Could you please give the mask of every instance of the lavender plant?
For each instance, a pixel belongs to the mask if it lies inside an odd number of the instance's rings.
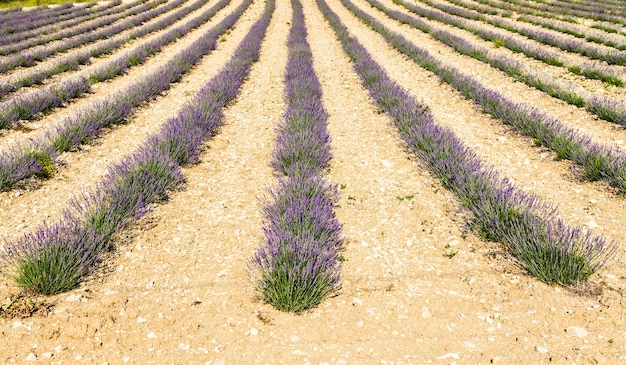
[[[183,182],[180,165],[159,147],[171,134],[163,131],[176,130],[184,118],[173,118],[136,153],[110,168],[107,175],[94,192],[74,199],[57,224],[51,225],[45,223],[34,233],[25,235],[17,241],[7,243],[1,256],[2,264],[11,268],[11,275],[19,286],[27,287],[41,294],[50,295],[73,289],[89,274],[95,270],[106,252],[112,248],[111,237],[147,212],[150,204],[163,199],[169,190]],[[268,0],[264,14],[252,27],[223,70],[209,82],[181,113],[185,114],[190,110],[206,110],[206,103],[211,104],[210,111],[203,120],[186,120],[195,125],[198,131],[206,127],[210,131],[203,136],[211,136],[222,117],[221,108],[234,99],[251,66],[258,58],[260,46],[274,9],[274,0]],[[203,140],[190,137],[191,150],[197,150]]]
[[[280,310],[298,313],[316,307],[323,299],[336,292],[340,286],[340,270],[339,251],[343,242],[340,225],[336,219],[332,208],[338,199],[337,188],[319,176],[314,175],[307,177],[290,177],[279,180],[279,186],[270,192],[271,199],[263,206],[265,241],[249,262],[249,269],[259,273],[257,283],[265,301]]]
[[[539,199],[516,188],[506,179],[501,178],[493,168],[485,165],[470,148],[464,145],[451,130],[437,125],[427,107],[422,106],[404,90],[390,79],[384,71],[371,57],[365,48],[352,37],[337,15],[328,6],[324,0],[317,0],[318,6],[333,28],[345,51],[354,63],[354,68],[373,99],[391,118],[408,146],[442,182],[444,186],[456,194],[463,205],[472,213],[471,224],[482,238],[502,242],[530,273],[549,284],[571,285],[588,279],[590,275],[606,264],[617,248],[617,244],[584,232],[579,228],[568,226],[556,217],[554,208]]]

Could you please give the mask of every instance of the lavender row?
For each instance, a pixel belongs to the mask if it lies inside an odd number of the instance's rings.
[[[617,249],[616,243],[568,225],[556,216],[556,210],[536,196],[528,194],[514,187],[508,179],[500,177],[496,171],[478,158],[475,152],[463,144],[452,131],[437,124],[427,107],[421,105],[403,89],[389,78],[381,66],[374,61],[366,50],[348,31],[339,18],[323,0],[317,0],[318,5],[336,33],[345,51],[354,63],[354,68],[377,105],[389,114],[409,148],[441,181],[444,186],[456,194],[463,206],[471,212],[470,224],[483,239],[502,242],[523,265],[530,274],[547,283],[570,285],[587,280],[594,272],[603,267]],[[393,35],[395,47],[405,48],[401,43],[407,43],[401,35]],[[431,64],[437,64],[436,60],[430,59]]]
[[[356,7],[348,0],[340,1],[360,19],[382,35],[393,47],[410,58],[424,68],[434,73],[442,80],[458,90],[467,98],[474,101],[485,112],[513,127],[520,132],[534,139],[537,144],[545,146],[553,150],[559,159],[569,159],[582,168],[581,178],[591,181],[605,180],[621,194],[626,194],[626,154],[617,148],[612,148],[592,142],[591,138],[568,127],[556,119],[550,117],[536,108],[523,104],[514,103],[498,92],[485,87],[477,80],[464,74],[455,68],[443,65],[427,51],[416,46],[399,34],[392,32],[374,18]],[[603,100],[598,98],[595,106],[599,116],[606,107]]]
[[[183,4],[186,0],[176,0],[167,4],[167,0],[154,0],[120,14],[114,16],[118,19],[128,17],[132,14],[136,14],[122,22],[111,25],[98,31],[73,37],[49,46],[42,46],[5,57],[0,60],[0,72],[3,73],[19,67],[29,67],[49,56],[74,48],[99,39],[106,39],[118,33],[138,25],[165,12],[170,10]],[[151,10],[155,5],[166,3],[165,5]]]
[[[17,42],[47,34],[57,31],[61,31],[66,28],[91,20],[124,11],[135,6],[137,6],[138,2],[130,2],[123,4],[121,0],[115,0],[93,9],[93,11],[85,16],[73,18],[63,22],[57,22],[48,26],[42,27],[28,31],[17,33],[18,34],[4,35],[0,36],[0,45],[5,46]]]
[[[597,43],[600,44],[623,51],[626,50],[626,44],[624,42],[622,37],[611,36],[610,34],[597,34],[600,32],[589,33],[572,26],[566,26],[562,24],[559,24],[552,20],[543,20],[528,16],[521,16],[517,20],[540,26],[552,30],[571,35],[577,38],[582,38],[589,42]],[[592,26],[590,27],[605,31],[606,28],[596,26]],[[618,33],[615,29],[613,33]]]
[[[529,70],[522,63],[504,55],[494,55],[486,48],[472,44],[463,38],[442,30],[435,30],[420,19],[389,9],[376,0],[366,0],[369,4],[383,12],[391,18],[414,27],[429,34],[434,38],[451,47],[461,54],[470,56],[506,73],[513,78],[570,104],[585,108],[590,112],[607,121],[626,126],[626,107],[619,101],[606,97],[589,96],[575,91],[574,85],[566,85],[544,73]],[[623,81],[615,74],[598,65],[587,65],[583,64],[582,68],[577,65],[567,68],[573,72],[585,75],[591,78],[597,78],[615,85],[623,86]]]
[[[457,17],[435,10],[430,10],[407,2],[402,0],[394,0],[395,3],[404,7],[412,13],[466,30],[486,40],[494,42],[496,47],[503,46],[515,52],[521,53],[527,56],[544,62],[550,65],[562,67],[566,64],[570,72],[578,74],[590,79],[598,79],[608,84],[623,87],[624,83],[618,72],[608,67],[593,63],[586,62],[580,63],[572,63],[568,62],[557,52],[549,51],[542,47],[532,45],[527,42],[495,32],[473,24]],[[468,42],[457,37],[451,35],[447,32],[439,31],[435,32],[427,23],[414,18],[411,22],[414,27],[432,35],[434,37],[440,36],[440,41],[449,40],[451,36],[456,38],[455,43],[469,44]],[[396,18],[407,18],[407,16],[397,12],[392,12]],[[382,11],[388,12],[378,6],[377,7]],[[430,0],[422,0],[425,2],[430,3]]]
[[[20,15],[25,12],[21,11],[24,9],[20,6],[15,6],[8,8],[0,9],[0,16],[2,16],[2,18],[0,18],[0,20],[5,19],[6,16],[9,16]],[[31,11],[38,11],[46,8],[45,4],[42,8],[42,6],[37,7]]]
[[[145,214],[153,203],[163,200],[171,189],[184,182],[180,165],[191,163],[198,157],[202,143],[215,134],[223,118],[222,109],[235,98],[252,65],[258,58],[261,44],[270,21],[275,5],[273,0],[268,0],[263,15],[253,26],[222,71],[211,80],[175,117],[171,119],[134,154],[110,168],[107,175],[94,191],[74,199],[58,223],[51,225],[45,223],[33,233],[26,233],[22,238],[6,244],[0,263],[9,269],[17,285],[31,289],[40,294],[50,295],[73,289],[102,262],[104,253],[112,249],[111,237]]]
[[[607,33],[618,34],[623,35],[621,36],[626,36],[626,32],[620,30],[611,26],[608,26],[604,24],[601,23],[591,24],[590,28],[598,29],[603,31]]]
[[[61,24],[55,23],[53,27],[47,27],[59,29],[58,31],[47,35],[42,33],[46,29],[37,29],[33,31],[21,33],[19,38],[23,37],[23,41],[15,41],[0,47],[0,55],[7,55],[21,51],[25,49],[49,43],[53,41],[57,41],[81,34],[85,34],[94,30],[111,24],[119,20],[122,16],[123,8],[119,7],[118,8],[110,9],[112,14],[120,14],[117,16],[111,16],[105,17],[106,11],[92,13],[80,18],[73,18],[61,28]],[[90,22],[84,22],[95,18],[99,18]],[[70,24],[75,22],[76,26],[70,26]]]
[[[0,97],[4,96],[21,88],[41,83],[46,79],[57,74],[68,71],[78,69],[80,65],[87,63],[90,59],[104,52],[110,52],[128,41],[167,27],[188,14],[206,4],[206,0],[199,0],[181,9],[156,22],[144,25],[135,29],[128,35],[107,41],[94,48],[85,51],[81,50],[68,55],[51,64],[46,68],[35,69],[24,73],[18,78],[8,81],[0,82]],[[212,7],[184,25],[178,27],[151,41],[136,47],[122,56],[109,61],[98,70],[91,72],[83,82],[87,92],[90,84],[110,79],[125,72],[128,68],[141,64],[151,55],[160,51],[163,46],[170,43],[205,22],[230,1],[221,0],[218,7]],[[0,104],[0,128],[10,128],[15,121],[31,119],[40,113],[58,105],[47,104],[41,101],[49,98],[60,85],[69,83],[62,81],[46,88],[35,91],[7,101]],[[66,98],[62,100],[60,105],[70,99],[80,96],[83,92],[77,94],[68,92]],[[72,79],[74,84],[84,77],[79,76]]]
[[[279,310],[298,313],[316,307],[325,298],[339,289],[341,264],[339,252],[345,240],[341,236],[341,226],[332,210],[338,199],[337,187],[322,176],[323,170],[327,168],[331,155],[330,137],[326,127],[327,114],[322,103],[322,90],[313,68],[312,54],[306,38],[307,34],[302,6],[299,0],[291,0],[293,12],[287,45],[289,54],[285,74],[285,99],[287,107],[277,130],[271,165],[279,176],[278,187],[269,190],[269,198],[262,206],[264,241],[248,262],[248,272],[255,278],[260,292],[265,301]]]
[[[123,123],[133,113],[133,109],[141,103],[155,97],[170,87],[171,83],[178,81],[200,58],[213,50],[217,43],[218,37],[233,26],[253,0],[246,0],[235,9],[232,13],[190,45],[157,69],[125,89],[93,103],[80,111],[74,116],[66,119],[53,131],[48,133],[42,140],[32,142],[27,145],[19,145],[10,150],[0,154],[0,191],[6,190],[19,181],[30,176],[45,173],[46,169],[55,169],[49,167],[59,153],[69,151],[75,148],[98,135],[102,129],[113,124]]]

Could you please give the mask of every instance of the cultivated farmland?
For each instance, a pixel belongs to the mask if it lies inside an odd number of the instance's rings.
[[[365,364],[626,363],[625,264],[626,129],[626,6],[611,0],[127,0],[0,11],[0,299],[1,362],[6,363],[180,363],[221,364],[266,363]]]

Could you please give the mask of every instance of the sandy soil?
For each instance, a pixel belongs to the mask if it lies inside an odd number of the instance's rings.
[[[275,125],[284,109],[282,79],[287,56],[285,45],[291,19],[290,2],[279,0],[260,56],[235,103],[226,110],[226,124],[208,144],[200,163],[184,170],[188,183],[116,240],[117,252],[97,274],[74,291],[45,298],[51,309],[25,318],[0,318],[1,363],[104,364],[457,364],[626,363],[625,285],[626,271],[623,254],[592,278],[591,285],[574,290],[548,286],[525,274],[496,244],[485,243],[467,231],[456,200],[407,152],[385,115],[375,108],[330,29],[312,0],[303,3],[316,71],[322,84],[334,152],[328,177],[343,188],[337,213],[347,239],[341,292],[303,315],[282,314],[260,300],[245,272],[246,262],[263,239],[258,201],[275,182],[269,164]],[[436,78],[397,53],[336,1],[328,3],[395,80],[431,109],[436,119],[456,132],[486,160],[523,188],[559,205],[562,217],[624,243],[624,200],[602,184],[581,183],[574,178],[567,163],[553,161],[553,157],[483,113]],[[11,238],[36,227],[44,218],[55,219],[73,193],[93,186],[109,164],[131,152],[218,71],[263,8],[257,0],[217,50],[159,100],[144,105],[131,123],[108,132],[94,145],[62,157],[67,164],[57,176],[32,189],[0,193],[0,233]],[[600,141],[614,143],[625,135],[581,111],[530,91],[488,67],[457,55],[419,32],[394,23],[372,10],[367,10],[447,61],[521,99],[526,96],[550,113],[589,128]],[[7,278],[0,279],[0,305],[6,306],[17,290]],[[111,81],[111,87],[127,82],[122,78]]]

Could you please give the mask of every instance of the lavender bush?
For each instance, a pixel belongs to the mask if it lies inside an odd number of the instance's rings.
[[[383,110],[390,115],[408,146],[442,182],[444,186],[454,192],[462,203],[472,214],[471,225],[483,238],[501,242],[517,257],[528,271],[546,283],[568,285],[587,280],[591,274],[601,268],[617,249],[617,244],[567,225],[554,216],[555,210],[535,196],[527,194],[516,188],[506,179],[501,178],[494,169],[485,165],[470,148],[464,145],[452,131],[436,124],[430,112],[390,79],[381,67],[373,60],[364,47],[353,38],[337,16],[323,0],[317,0],[318,6],[335,31],[345,51],[354,63],[354,68],[372,97]],[[392,34],[386,29],[385,34]]]
[[[323,299],[337,291],[340,286],[340,270],[339,251],[343,242],[340,225],[336,219],[332,207],[338,200],[337,188],[319,176],[314,175],[307,177],[290,177],[279,180],[279,186],[270,192],[270,198],[263,208],[265,241],[249,262],[249,269],[257,272],[259,289],[265,301],[280,310],[298,313],[316,307]]]
[[[111,237],[148,211],[149,205],[164,198],[169,190],[183,182],[180,165],[160,148],[172,134],[168,130],[177,131],[184,114],[192,110],[206,110],[206,104],[211,104],[212,113],[206,114],[203,120],[186,120],[192,124],[196,124],[197,130],[208,129],[204,136],[211,136],[222,117],[221,109],[235,97],[251,66],[258,58],[260,46],[274,9],[274,1],[268,0],[264,14],[252,27],[223,70],[206,85],[177,118],[172,119],[136,153],[110,168],[108,174],[93,193],[85,194],[75,199],[56,225],[43,224],[34,234],[26,234],[16,242],[8,242],[1,257],[3,265],[12,268],[11,274],[18,286],[27,287],[41,294],[50,295],[73,289],[102,261],[104,253],[111,249]],[[191,150],[197,150],[203,139],[189,138]]]

